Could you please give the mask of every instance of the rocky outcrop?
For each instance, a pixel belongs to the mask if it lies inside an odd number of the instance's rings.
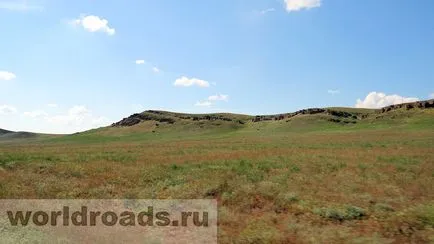
[[[302,115],[311,114],[319,114],[321,113],[333,116],[334,117],[328,120],[332,122],[357,123],[355,120],[359,120],[367,118],[370,115],[359,112],[354,112],[354,113],[343,111],[331,109],[313,108],[309,108],[290,113],[278,115],[261,115],[255,116],[252,120],[252,122],[256,122],[272,120],[280,120],[293,117],[297,115],[304,114]],[[404,108],[408,110],[416,108],[423,109],[434,108],[434,99],[423,101],[393,105],[385,107],[378,111],[382,113],[387,112],[392,110]],[[346,119],[348,120],[341,120]]]
[[[151,116],[153,115],[143,113],[141,114],[136,113],[126,118],[125,118],[118,122],[112,124],[113,127],[124,126],[132,126],[142,122],[143,121],[151,121],[166,122],[171,124],[175,123],[175,120],[171,118],[167,117],[157,116]]]
[[[256,122],[265,121],[273,120],[274,116],[258,115],[259,116],[255,116],[252,120],[252,122]]]
[[[301,110],[291,113],[275,115],[261,115],[255,116],[252,120],[252,122],[256,122],[274,120],[282,120],[286,118],[290,118],[300,114],[315,114],[322,113],[326,112],[326,110],[321,108],[308,108],[310,109],[305,109]]]
[[[347,112],[343,111],[339,111],[333,110],[328,109],[327,112],[327,114],[337,117],[343,118],[347,118],[358,119],[357,115]]]
[[[208,120],[213,121],[217,120],[228,121],[232,121],[232,119],[230,118],[225,117],[221,115],[204,115],[202,116],[196,116],[192,117],[193,121]]]
[[[323,113],[327,110],[320,108],[308,108],[310,109],[305,109],[297,111],[296,113],[301,114],[314,114]]]
[[[413,109],[417,108],[422,109],[434,108],[434,99],[430,99],[432,100],[420,101],[410,103],[406,103],[393,105],[388,106],[381,109],[381,113],[383,113],[388,112],[393,110],[405,108],[407,110]]]
[[[201,121],[205,120],[212,121],[232,121],[243,125],[248,119],[246,117],[241,120],[224,114],[212,114],[200,115],[176,113],[152,110],[149,110],[142,113],[137,113],[125,118],[118,122],[111,125],[114,126],[132,126],[140,123],[143,121],[149,121],[164,122],[172,124],[179,120],[186,120]],[[356,123],[357,120],[361,120],[369,117],[369,113],[353,111],[351,110],[343,111],[338,108],[334,109],[312,108],[308,109],[304,109],[291,113],[272,115],[258,115],[250,118],[252,122],[269,121],[274,120],[278,121],[291,118],[298,115],[304,115],[323,114],[332,116],[328,121],[339,123]],[[404,109],[408,110],[417,108],[422,109],[434,108],[434,99],[429,100],[388,106],[378,110],[379,113],[383,113],[397,109]]]
[[[171,124],[175,123],[177,119],[200,121],[206,120],[211,121],[218,121],[216,120],[225,121],[232,121],[234,120],[223,115],[216,114],[206,115],[186,115],[174,113],[170,113],[159,111],[148,110],[143,113],[137,113],[125,118],[118,122],[112,124],[112,127],[128,126],[132,126],[140,123],[144,121],[150,121],[165,122]],[[238,123],[243,123],[245,122],[237,120]]]

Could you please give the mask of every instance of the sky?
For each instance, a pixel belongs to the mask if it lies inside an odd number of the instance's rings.
[[[392,104],[434,98],[434,0],[368,0],[360,1],[336,0],[136,0],[0,0],[0,129],[49,133],[71,133],[108,125],[134,113],[154,109],[193,113],[227,112],[249,114],[272,114],[290,112],[305,108],[335,106],[376,108]]]

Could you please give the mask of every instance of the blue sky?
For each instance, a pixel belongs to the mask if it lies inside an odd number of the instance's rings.
[[[368,0],[360,1],[338,0],[194,0],[185,1],[171,0],[74,0],[0,0],[0,128],[53,133],[70,133],[109,124],[133,113],[149,109],[160,109],[195,113],[204,112],[228,112],[254,114],[271,114],[311,107],[343,106],[352,107],[379,107],[398,102],[428,99],[434,92],[434,0]]]

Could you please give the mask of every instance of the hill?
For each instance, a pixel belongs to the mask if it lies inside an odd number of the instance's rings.
[[[135,125],[145,121],[153,121],[172,124],[182,121],[221,121],[234,122],[240,124],[244,124],[249,121],[255,122],[268,121],[290,120],[291,119],[301,115],[314,115],[319,114],[329,118],[331,122],[357,123],[357,120],[369,119],[374,117],[378,118],[378,114],[381,114],[402,109],[409,110],[418,109],[428,109],[434,107],[434,100],[428,100],[418,102],[393,105],[380,109],[368,109],[346,108],[312,108],[300,110],[292,113],[288,113],[273,115],[259,115],[255,116],[236,114],[225,113],[203,114],[195,114],[175,113],[171,112],[150,110],[135,114],[123,119],[116,123],[112,124],[112,127],[126,127]]]
[[[25,139],[32,138],[37,136],[37,134],[29,132],[15,132],[2,129],[0,129],[0,141],[3,140],[20,139]]]
[[[0,135],[1,135],[12,132],[13,131],[3,130],[5,129],[0,129]]]
[[[295,112],[270,115],[249,115],[225,113],[199,114],[178,113],[165,111],[149,110],[129,116],[109,126],[68,135],[47,135],[25,132],[14,132],[0,129],[0,142],[9,140],[37,138],[50,141],[90,142],[141,140],[172,140],[181,138],[224,137],[235,135],[259,135],[269,133],[301,132],[330,131],[347,131],[389,128],[417,129],[430,128],[432,124],[434,99],[418,102],[394,105],[379,109],[344,108],[340,107],[318,108],[303,109]]]
[[[199,114],[192,114],[153,110],[149,110],[134,114],[115,123],[110,126],[69,135],[67,139],[72,136],[81,137],[85,135],[124,135],[142,133],[162,133],[183,135],[188,134],[192,135],[212,133],[224,133],[242,130],[248,131],[252,129],[266,129],[292,131],[324,130],[373,128],[391,125],[423,126],[432,113],[427,111],[434,107],[434,99],[429,100],[393,105],[378,109],[367,109],[338,107],[322,108],[312,108],[300,110],[295,112],[271,115],[249,115],[225,113]],[[16,132],[0,129],[0,140],[36,138],[42,134],[27,132]],[[62,140],[60,135],[54,138]],[[47,133],[47,138],[51,138]],[[284,123],[275,123],[279,121]]]
[[[266,136],[276,136],[280,133],[328,133],[359,131],[364,131],[384,129],[393,130],[415,130],[432,129],[433,125],[434,111],[432,107],[434,100],[415,102],[411,108],[396,105],[391,109],[367,109],[331,107],[327,108],[315,108],[305,109],[290,113],[270,115],[261,115],[253,116],[249,115],[225,113],[203,114],[192,114],[150,110],[134,114],[109,126],[64,136],[46,137],[47,141],[70,143],[95,143],[153,141],[177,141],[187,139],[195,139],[202,140],[214,138],[226,138],[247,136],[251,137]],[[414,106],[420,103],[427,104],[423,106]]]

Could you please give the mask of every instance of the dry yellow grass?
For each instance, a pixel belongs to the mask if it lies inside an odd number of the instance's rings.
[[[58,141],[45,140],[27,144],[13,143],[0,145],[0,198],[217,198],[219,203],[219,234],[221,243],[427,243],[434,240],[434,155],[434,131],[432,126],[412,128],[393,127],[370,129],[318,130],[303,132],[279,129],[278,133],[257,130],[254,124],[244,132],[217,133],[190,137],[174,136],[153,138],[154,134],[148,130],[152,124],[143,124],[137,127],[115,131],[114,127],[107,131],[99,132],[101,136],[121,137],[121,139],[90,142],[73,140]],[[122,139],[125,132],[136,134],[147,133],[147,138]],[[277,122],[271,122],[276,129]]]

